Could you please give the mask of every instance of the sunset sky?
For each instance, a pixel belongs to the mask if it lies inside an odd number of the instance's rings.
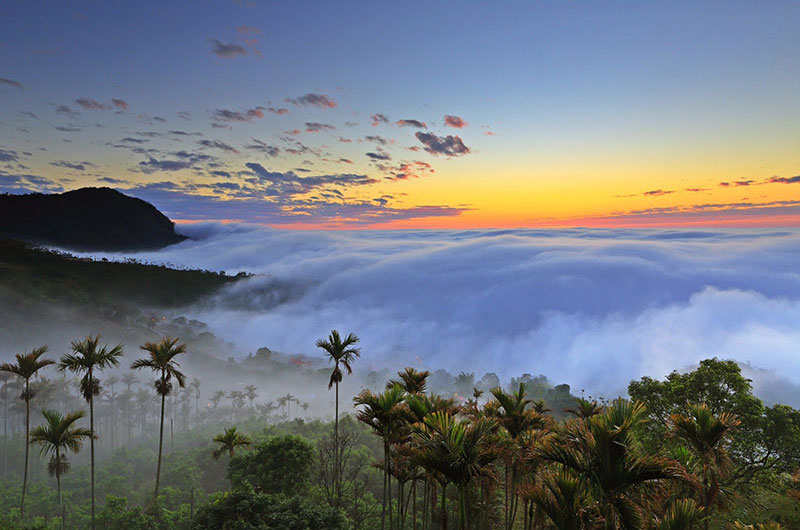
[[[299,228],[454,228],[565,226],[800,226],[800,2],[268,2],[243,0],[168,2],[3,2],[0,6],[0,193],[57,192],[88,186],[108,186],[149,201],[176,221],[229,220]]]

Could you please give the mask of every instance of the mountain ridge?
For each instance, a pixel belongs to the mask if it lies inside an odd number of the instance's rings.
[[[20,195],[0,194],[0,235],[34,244],[58,246],[75,250],[92,250],[115,251],[157,249],[189,239],[175,232],[173,222],[153,205],[141,199],[131,197],[108,187],[88,187],[57,194],[46,194],[36,193]]]

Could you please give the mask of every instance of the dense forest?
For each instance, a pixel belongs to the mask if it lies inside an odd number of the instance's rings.
[[[526,374],[502,384],[496,375],[432,373],[408,368],[390,377],[372,372],[355,398],[340,401],[339,386],[359,370],[358,337],[334,332],[317,342],[321,356],[332,363],[315,381],[334,398],[332,411],[311,418],[307,411],[322,409],[289,393],[255,385],[221,389],[182,370],[186,344],[166,336],[135,348],[105,343],[97,335],[74,341],[68,354],[52,355],[45,346],[29,350],[0,366],[3,425],[3,459],[0,486],[0,527],[6,529],[190,529],[199,530],[334,529],[431,530],[438,529],[509,530],[798,528],[800,520],[800,411],[781,405],[766,406],[757,398],[735,362],[709,358],[690,372],[674,372],[662,381],[646,378],[629,383],[629,398],[573,397],[567,385],[551,386],[545,378]],[[244,363],[271,354],[264,350]]]

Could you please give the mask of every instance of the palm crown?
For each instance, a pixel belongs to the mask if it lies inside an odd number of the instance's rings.
[[[42,453],[55,456],[57,453],[66,449],[76,453],[81,449],[84,438],[91,438],[91,430],[73,425],[87,414],[83,411],[71,412],[64,416],[60,412],[53,410],[46,410],[42,412],[45,423],[33,429],[30,436],[30,442],[40,444]],[[61,468],[59,473],[63,473],[65,469]],[[55,470],[51,469],[51,474],[55,474]]]
[[[88,402],[93,396],[99,395],[101,389],[99,383],[93,374],[95,369],[102,370],[119,364],[119,357],[123,356],[122,345],[119,344],[111,348],[106,345],[99,347],[100,335],[88,336],[82,341],[72,341],[72,352],[62,356],[59,362],[59,371],[68,370],[75,373],[86,373],[80,382],[80,392]]]
[[[251,438],[237,431],[236,427],[226,428],[223,434],[218,435],[212,440],[216,443],[220,444],[218,448],[211,455],[217,460],[223,453],[228,452],[230,457],[234,457],[234,452],[237,447],[246,447],[252,444]]]
[[[178,369],[179,365],[174,358],[178,355],[186,352],[186,344],[178,344],[179,339],[173,339],[166,337],[158,342],[147,342],[140,348],[148,353],[149,357],[135,360],[131,365],[131,369],[138,369],[149,368],[156,372],[160,372],[160,377],[154,384],[157,394],[164,396],[169,395],[172,388],[172,378],[176,380],[181,388],[185,388],[186,376]]]
[[[42,368],[49,365],[54,364],[53,360],[40,358],[49,350],[46,345],[33,350],[29,353],[21,354],[16,354],[16,363],[6,363],[0,364],[0,371],[8,372],[16,375],[22,378],[27,382]],[[29,394],[28,399],[34,397]],[[23,400],[27,396],[23,394]]]
[[[332,330],[327,340],[320,339],[316,342],[316,346],[323,349],[327,354],[330,360],[334,362],[335,366],[330,378],[328,388],[330,388],[335,384],[341,382],[343,375],[339,365],[344,366],[348,374],[352,373],[352,364],[356,358],[360,356],[360,350],[352,345],[359,343],[359,338],[353,333],[348,334],[343,341],[337,330]]]

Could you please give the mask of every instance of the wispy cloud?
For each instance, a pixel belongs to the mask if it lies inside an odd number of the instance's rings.
[[[307,93],[307,94],[294,98],[287,98],[287,102],[294,104],[296,106],[313,106],[325,109],[334,108],[338,105],[335,101],[326,95],[313,93]]]
[[[390,120],[386,115],[380,113],[376,113],[371,116],[371,126],[375,127],[382,124],[388,124]]]
[[[445,115],[444,118],[445,125],[454,128],[460,129],[465,128],[468,124],[464,119],[458,116],[450,115]]]
[[[411,127],[425,129],[427,128],[427,124],[421,121],[413,119],[402,119],[395,122],[397,126],[404,127]]]
[[[314,122],[305,122],[306,132],[313,133],[324,131],[330,131],[337,130],[335,126],[329,124]]]
[[[212,114],[212,120],[220,122],[249,122],[258,119],[263,118],[265,109],[262,105],[254,108],[242,110],[218,109]]]
[[[23,90],[27,88],[21,83],[17,81],[8,78],[0,77],[0,85],[4,85],[9,86],[20,89],[24,89]]]
[[[459,156],[469,154],[471,151],[463,142],[459,136],[453,136],[449,135],[442,137],[429,133],[418,132],[414,135],[424,146],[425,151],[434,155]]]
[[[90,98],[80,98],[75,101],[78,105],[85,109],[92,110],[103,110],[111,108],[107,105]]]
[[[229,58],[233,58],[237,56],[242,56],[246,55],[246,51],[244,47],[235,43],[224,43],[214,38],[210,38],[209,41],[212,45],[212,50],[218,57]]]

